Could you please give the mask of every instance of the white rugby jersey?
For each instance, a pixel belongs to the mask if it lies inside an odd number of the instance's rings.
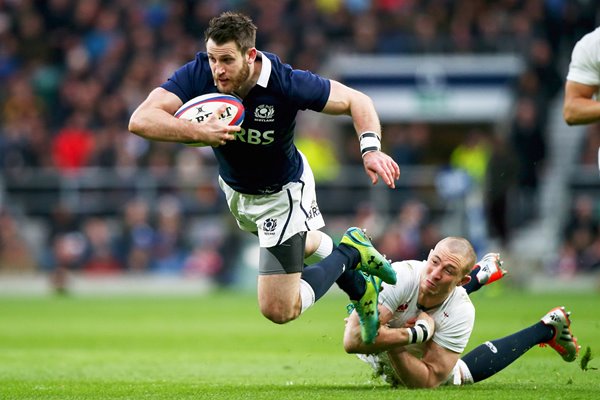
[[[442,347],[457,353],[462,353],[467,344],[474,325],[475,313],[474,307],[464,288],[457,286],[447,299],[438,307],[426,312],[435,320],[435,331],[432,340]],[[403,327],[408,320],[415,317],[421,312],[417,306],[417,301],[421,276],[425,269],[426,261],[410,261],[394,262],[392,265],[397,274],[397,282],[395,286],[384,283],[378,301],[392,312],[393,316],[387,325],[397,328]],[[416,356],[422,357],[425,343],[408,345],[407,349]]]
[[[573,49],[567,79],[568,80],[591,86],[600,85],[600,27],[583,36],[576,44]],[[600,88],[595,96],[596,100],[600,100]]]

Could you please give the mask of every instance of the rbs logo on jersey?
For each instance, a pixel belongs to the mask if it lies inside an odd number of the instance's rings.
[[[239,140],[245,143],[257,145],[266,145],[271,144],[274,140],[274,130],[268,130],[263,132],[253,129],[247,129],[242,128],[239,132],[234,132],[235,140]]]

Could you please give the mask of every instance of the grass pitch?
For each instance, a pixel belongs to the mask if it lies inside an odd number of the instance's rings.
[[[594,399],[600,396],[600,355],[600,303],[598,294],[550,294],[538,295],[507,291],[490,290],[487,296],[485,290],[471,295],[477,310],[476,326],[467,351],[486,340],[498,338],[534,323],[552,307],[562,304],[572,311],[573,330],[584,350],[588,345],[599,358],[589,361],[587,372],[581,369],[578,361],[566,364],[552,349],[535,347],[509,367],[488,380],[466,387],[443,387],[433,390],[392,389],[380,381],[372,379],[369,367],[343,351],[342,338],[346,300],[342,294],[332,291],[297,321],[281,326],[269,322],[259,314],[254,293],[220,292],[194,297],[0,297],[0,399],[319,399],[490,399]]]

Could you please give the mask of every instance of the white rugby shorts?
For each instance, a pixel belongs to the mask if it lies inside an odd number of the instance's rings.
[[[250,195],[236,192],[219,177],[219,184],[226,196],[228,206],[241,230],[258,233],[260,247],[269,248],[280,244],[299,232],[317,230],[324,226],[324,221],[317,203],[314,178],[311,168],[303,155],[304,169],[303,174],[298,182],[291,182],[283,186],[282,190],[273,194],[261,195]]]

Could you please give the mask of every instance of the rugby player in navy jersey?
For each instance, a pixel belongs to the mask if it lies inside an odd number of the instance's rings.
[[[368,237],[360,229],[350,228],[334,252],[331,238],[318,230],[325,225],[316,200],[314,179],[309,165],[294,144],[295,119],[298,111],[306,109],[333,115],[350,115],[359,140],[365,170],[373,185],[381,178],[388,187],[394,188],[400,173],[397,163],[380,150],[381,131],[379,119],[371,98],[334,80],[324,78],[308,71],[297,70],[282,62],[276,55],[255,49],[256,27],[249,17],[238,13],[226,12],[211,20],[205,34],[206,52],[199,52],[193,60],[179,68],[161,87],[155,88],[130,117],[129,131],[150,140],[189,143],[202,143],[213,148],[219,167],[219,183],[225,195],[231,212],[241,229],[257,234],[260,246],[258,286],[258,302],[262,314],[275,323],[285,323],[294,319],[325,294],[346,268],[359,270],[393,284],[396,278],[390,262],[373,248]],[[243,100],[245,118],[241,127],[223,125],[213,116],[197,124],[172,117],[183,103],[199,95],[216,92],[232,94]],[[311,255],[322,260],[305,268],[305,258]],[[332,253],[332,258],[322,259]]]

